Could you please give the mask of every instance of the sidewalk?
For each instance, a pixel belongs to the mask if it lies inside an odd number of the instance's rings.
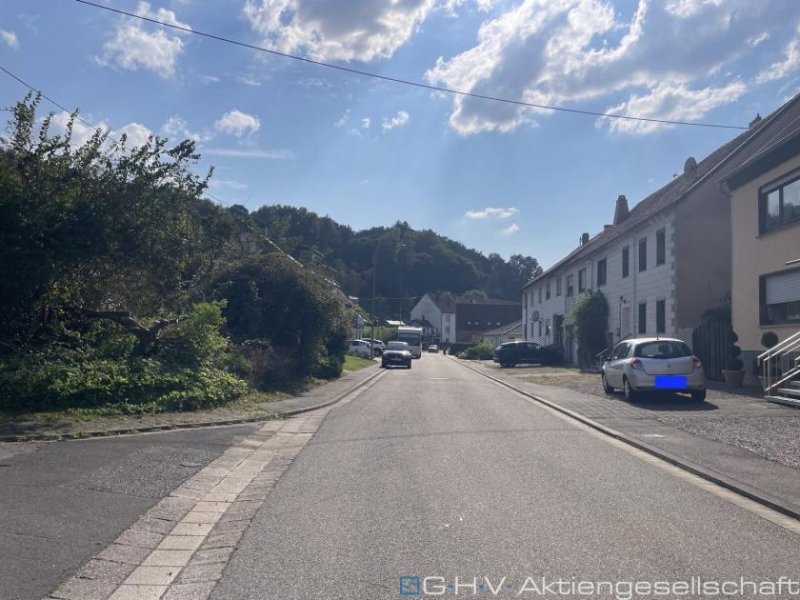
[[[686,397],[672,395],[641,400],[635,404],[627,403],[621,394],[605,395],[602,390],[599,376],[584,377],[580,373],[544,375],[547,385],[536,383],[537,372],[548,373],[540,367],[518,367],[514,369],[501,369],[490,361],[471,362],[467,364],[520,389],[624,434],[636,441],[678,458],[682,462],[705,471],[746,491],[752,491],[796,514],[800,511],[800,410],[767,402],[747,390],[734,394],[717,387],[709,390],[707,401],[699,404]]]
[[[0,442],[51,441],[170,430],[178,429],[240,424],[280,418],[316,409],[336,401],[352,389],[380,372],[376,365],[345,373],[341,378],[321,385],[301,395],[276,402],[266,402],[244,409],[221,407],[215,410],[108,417],[83,421],[66,419],[60,420],[38,420],[0,419]]]

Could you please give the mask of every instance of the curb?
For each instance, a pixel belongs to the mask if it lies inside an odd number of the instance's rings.
[[[201,421],[194,423],[182,423],[113,429],[83,432],[67,433],[50,432],[39,434],[8,436],[0,436],[0,443],[48,442],[78,440],[117,436],[158,432],[185,429],[195,429],[218,426],[239,425],[281,419],[326,407],[336,403],[346,396],[375,379],[383,372],[379,370],[373,374],[330,399],[314,405],[283,411],[279,411],[266,415],[211,421]]]
[[[794,519],[800,521],[800,507],[734,479],[649,444],[629,435],[606,426],[577,412],[562,406],[550,400],[537,396],[501,379],[485,373],[456,359],[452,359],[463,367],[567,416],[597,431],[651,455],[717,485]]]

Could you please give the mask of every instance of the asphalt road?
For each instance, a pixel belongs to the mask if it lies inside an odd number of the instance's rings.
[[[0,444],[0,599],[33,599],[43,597],[110,543],[142,514],[181,483],[218,456],[236,439],[255,430],[256,424],[144,435],[39,444]]]
[[[239,545],[211,597],[219,599],[352,599],[400,598],[400,576],[410,592],[427,577],[429,595],[442,590],[442,597],[616,597],[607,593],[537,595],[531,588],[555,581],[607,582],[624,599],[628,582],[677,584],[677,593],[659,596],[653,592],[633,597],[704,597],[679,586],[697,576],[706,582],[777,581],[782,577],[800,579],[800,537],[781,527],[646,462],[552,414],[443,357],[426,355],[409,370],[393,370],[353,401],[334,408],[272,492]],[[465,583],[504,585],[496,596],[487,588],[439,589],[437,576],[446,584]],[[739,597],[757,597],[748,586]]]

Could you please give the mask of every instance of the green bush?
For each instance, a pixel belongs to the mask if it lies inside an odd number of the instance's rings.
[[[451,343],[448,349],[448,354],[455,356],[459,355],[468,348],[474,345],[474,343]]]
[[[594,361],[594,357],[607,346],[606,334],[609,310],[608,303],[603,293],[598,290],[591,290],[582,294],[576,299],[569,316],[569,322],[575,325],[578,342],[578,351],[579,363],[583,366],[590,364]]]
[[[460,358],[470,360],[488,360],[492,358],[494,354],[494,347],[487,342],[481,342],[469,347],[458,355]]]
[[[222,351],[227,347],[227,339],[219,332],[226,322],[221,312],[225,306],[225,301],[195,304],[185,319],[171,328],[167,330],[161,341],[162,349],[160,353],[160,358],[164,363],[178,367],[195,367],[211,365],[221,357]]]

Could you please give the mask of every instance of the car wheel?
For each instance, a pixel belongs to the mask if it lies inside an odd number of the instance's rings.
[[[623,387],[625,399],[630,402],[635,402],[639,397],[639,393],[630,385],[629,381],[626,377],[623,381]]]
[[[602,383],[604,391],[607,394],[612,394],[614,391],[614,387],[610,386],[607,380],[605,373],[602,373],[601,377],[602,379]]]
[[[702,390],[693,391],[692,390],[691,395],[692,400],[696,401],[701,402],[705,401],[706,397],[706,390],[704,389]]]

